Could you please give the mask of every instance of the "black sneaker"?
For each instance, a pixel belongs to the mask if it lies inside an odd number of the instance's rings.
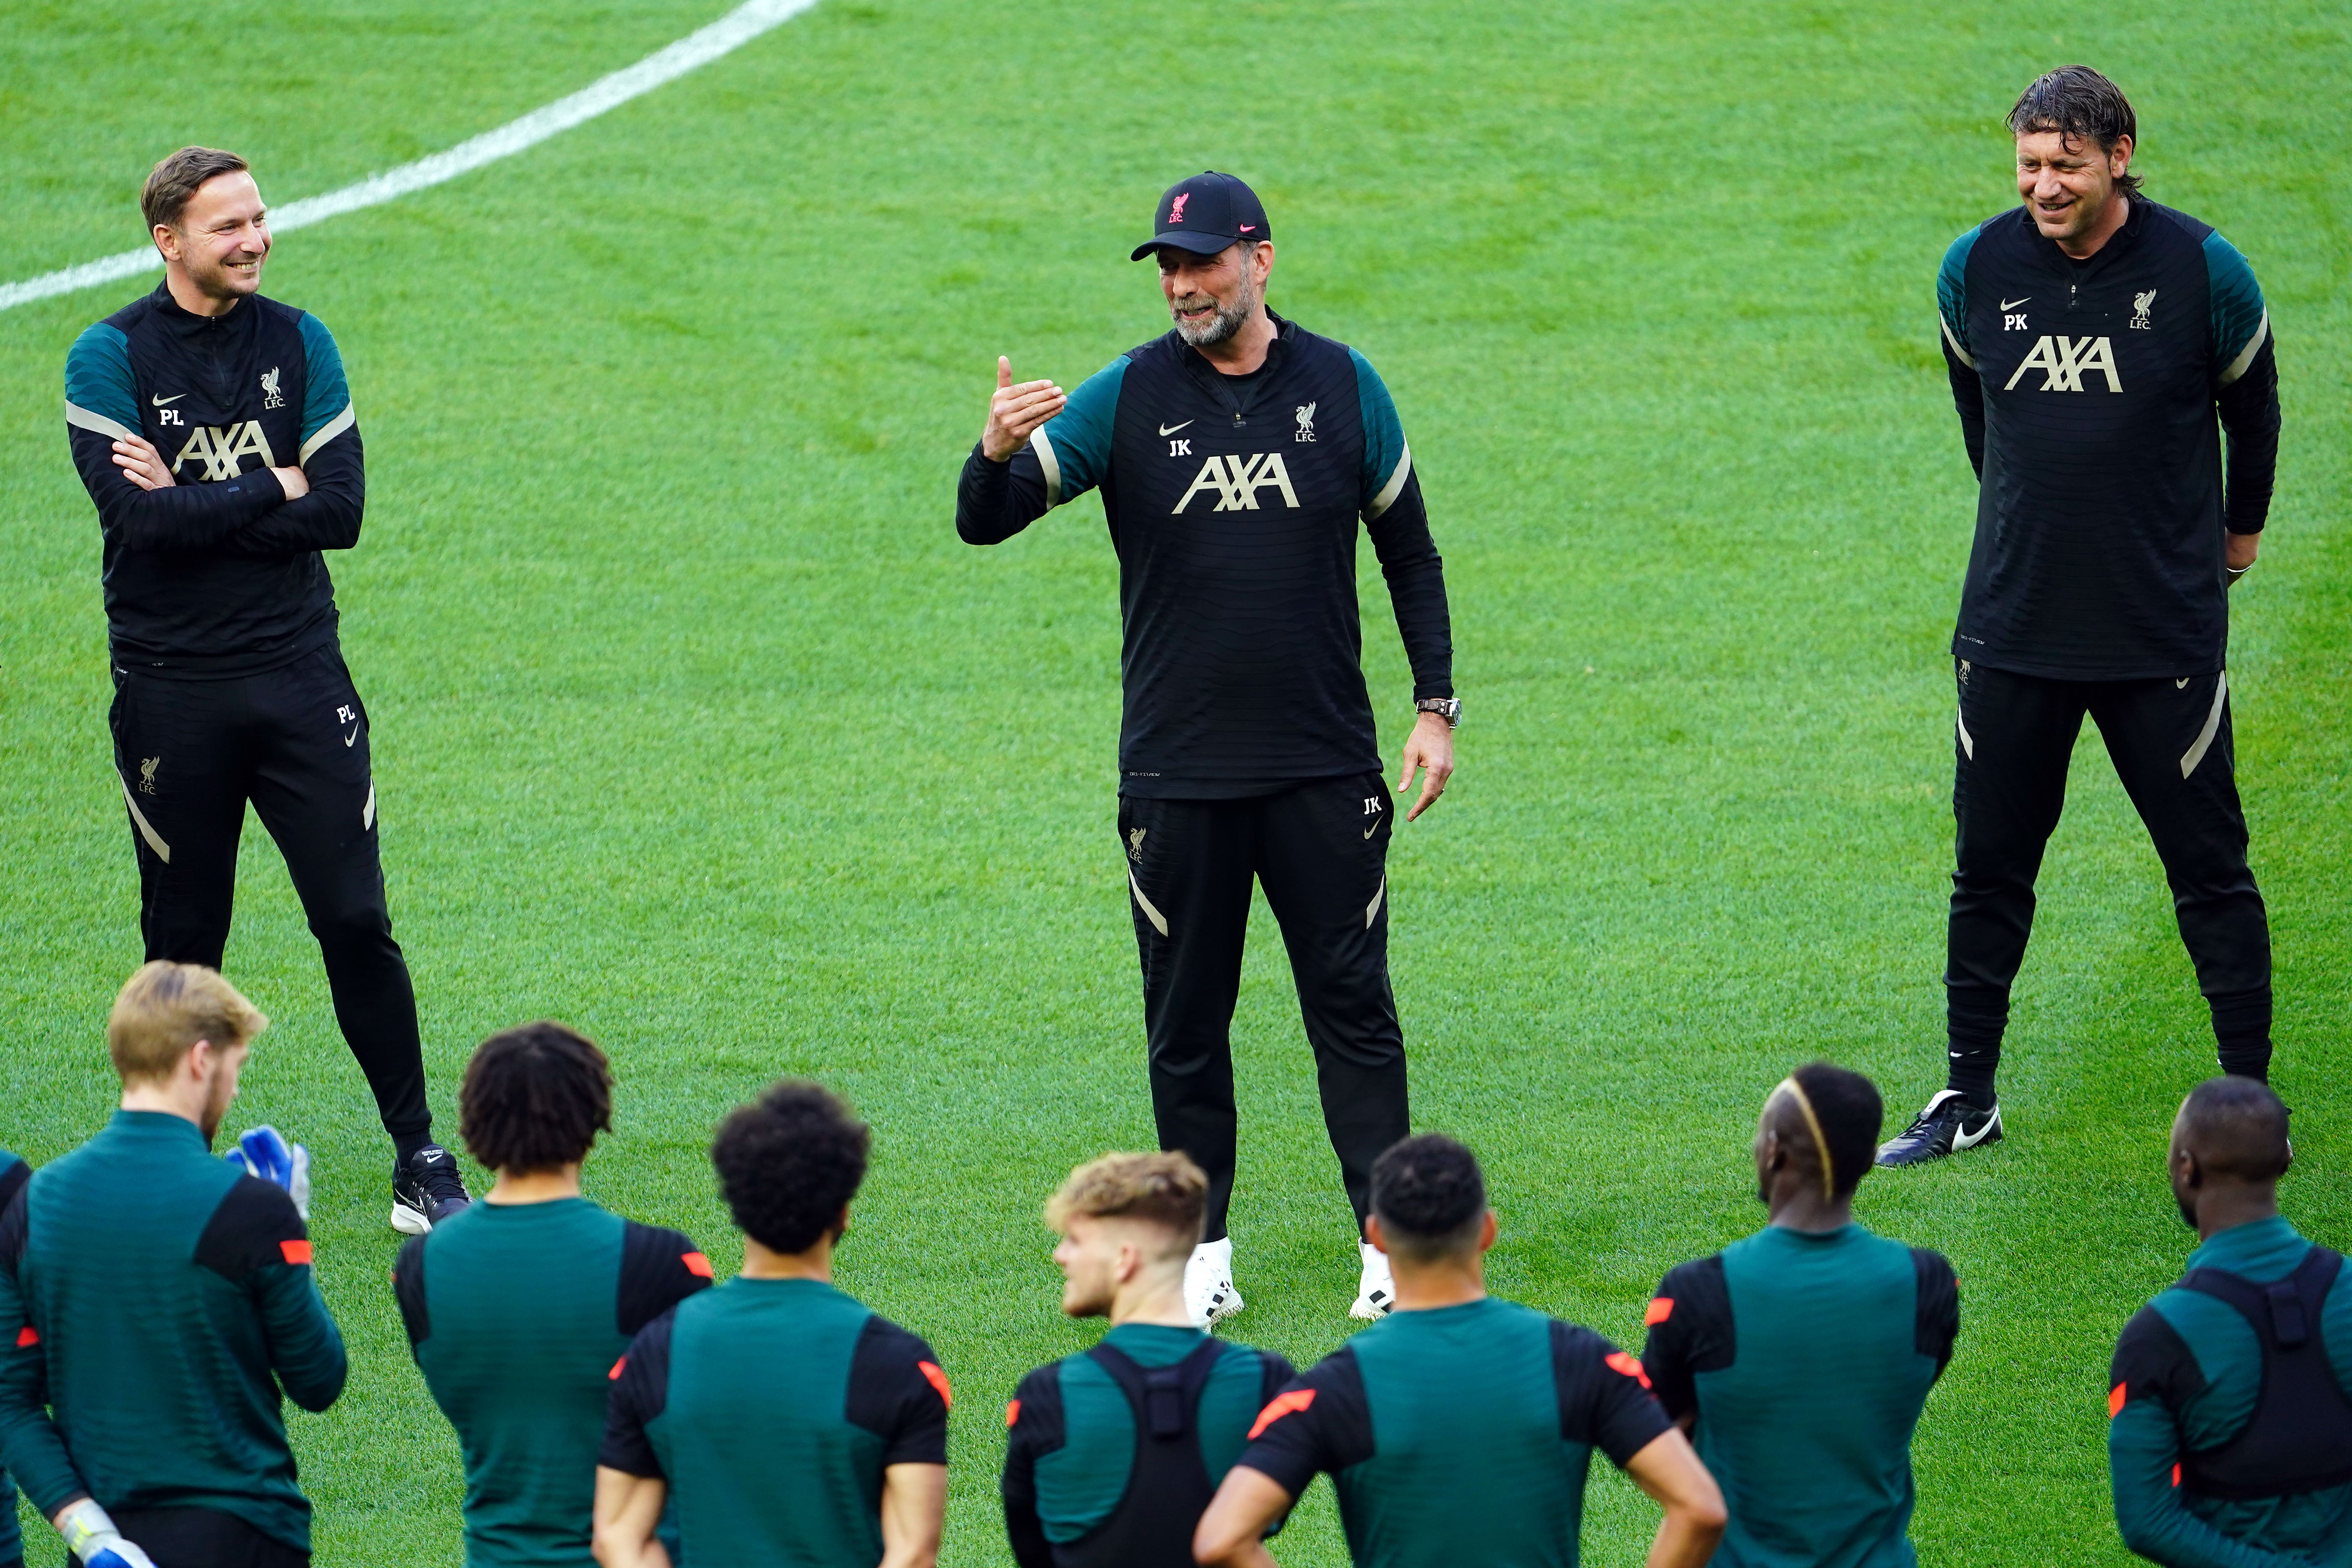
[[[393,1184],[394,1204],[389,1216],[393,1228],[407,1235],[421,1236],[469,1205],[470,1200],[453,1156],[438,1144],[426,1143],[396,1166]]]
[[[1874,1163],[1881,1166],[1901,1166],[1920,1163],[2002,1139],[2000,1113],[1997,1104],[1988,1110],[1975,1106],[1960,1098],[1959,1091],[1948,1089],[1936,1093],[1918,1116],[1901,1134],[1881,1145]]]

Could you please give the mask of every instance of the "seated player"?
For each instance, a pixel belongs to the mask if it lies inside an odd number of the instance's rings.
[[[1715,1547],[1726,1523],[1720,1493],[1687,1442],[1649,1394],[1640,1363],[1590,1331],[1486,1295],[1482,1262],[1498,1230],[1478,1165],[1468,1148],[1440,1135],[1404,1139],[1381,1155],[1372,1169],[1369,1238],[1390,1257],[1397,1292],[1394,1310],[1277,1394],[1251,1427],[1251,1443],[1224,1479],[1193,1538],[1201,1564],[1270,1564],[1262,1538],[1320,1471],[1331,1475],[1352,1560],[1359,1568],[1450,1568],[1466,1563],[1527,1568],[1575,1568],[1591,1451],[1598,1446],[1666,1511],[1647,1558],[1651,1568],[1700,1568]]]
[[[2305,1239],[2277,1210],[2277,1183],[2291,1163],[2287,1109],[2261,1079],[2233,1075],[2202,1082],[2185,1100],[2171,1131],[2168,1157],[2172,1192],[2182,1216],[2200,1236],[2184,1277],[2133,1316],[2121,1335],[2111,1371],[2109,1452],[2115,1508],[2123,1541],[2134,1552],[2173,1568],[2294,1568],[2352,1563],[2352,1292],[2340,1254]]]
[[[606,1058],[594,1044],[561,1024],[539,1023],[490,1037],[473,1055],[460,1090],[460,1134],[476,1158],[498,1175],[486,1197],[404,1245],[393,1282],[415,1357],[437,1404],[457,1431],[466,1465],[465,1533],[468,1568],[589,1568],[596,1454],[603,1432],[611,1370],[644,1325],[710,1281],[710,1264],[684,1234],[621,1219],[582,1195],[581,1167],[598,1133],[611,1129],[611,1077]]]
[[[347,1370],[343,1342],[314,1282],[307,1230],[288,1191],[210,1154],[208,1145],[236,1091],[239,1072],[266,1019],[214,970],[158,960],[141,968],[121,991],[107,1026],[110,1052],[123,1086],[121,1109],[96,1137],[35,1173],[0,1215],[0,1453],[27,1497],[85,1563],[175,1568],[296,1568],[310,1562],[310,1507],[297,1485],[279,1393],[307,1411],[324,1411],[342,1391]]]
[[[1047,1206],[1046,1221],[1064,1237],[1054,1256],[1067,1278],[1062,1310],[1071,1317],[1108,1317],[1111,1330],[1093,1349],[1029,1373],[1006,1412],[1009,1437],[1003,1489],[1008,1531],[1018,1568],[1192,1568],[1192,1533],[1217,1485],[1243,1449],[1255,1416],[1295,1373],[1282,1356],[1218,1341],[1192,1327],[1185,1296],[1185,1272],[1202,1227],[1210,1182],[1200,1167],[1181,1152],[1109,1154],[1075,1170]]]
[[[24,1568],[24,1552],[17,1513],[16,1489],[5,1469],[0,1469],[0,1568]],[[0,1215],[5,1215],[16,1194],[29,1178],[30,1169],[26,1161],[4,1149],[0,1149]]]
[[[1644,1364],[1658,1399],[1694,1440],[1728,1501],[1729,1525],[1714,1561],[1723,1568],[1802,1563],[1822,1568],[1906,1568],[1917,1560],[1906,1531],[1916,1501],[1908,1447],[1927,1394],[1949,1360],[1958,1328],[1958,1288],[1949,1264],[1938,1254],[1878,1237],[1852,1219],[1853,1194],[1874,1160],[1884,1112],[1880,1093],[1864,1075],[1814,1062],[1777,1085],[1765,1103],[1754,1147],[1759,1195],[1770,1215],[1767,1227],[1713,1256],[1673,1268],[1650,1305]]]
[[[939,1551],[944,1514],[949,1384],[927,1343],[833,1287],[831,1267],[867,1163],[871,1131],[817,1084],[782,1081],[723,1121],[710,1152],[724,1199],[745,1237],[743,1270],[731,1281],[691,1297],[646,1327],[616,1367],[596,1479],[593,1544],[603,1568],[670,1568],[655,1531],[666,1503],[674,1500],[686,1563],[788,1563],[817,1568],[930,1568]]]

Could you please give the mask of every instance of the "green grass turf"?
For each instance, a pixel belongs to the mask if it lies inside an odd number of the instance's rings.
[[[2258,268],[2277,327],[2288,426],[2269,551],[2235,601],[2238,754],[2277,943],[2281,1088],[2302,1114],[2290,1214],[2347,1241],[2347,617],[2352,611],[2346,12],[2335,4],[2148,4],[2105,19],[1985,5],[1248,1],[1220,7],[834,0],[738,54],[505,165],[285,240],[268,285],[338,331],[374,463],[367,538],[335,565],[348,654],[372,707],[394,910],[415,971],[443,1126],[466,1050],[496,1026],[555,1014],[593,1031],[620,1065],[620,1130],[590,1166],[597,1196],[733,1250],[699,1151],[723,1110],[779,1073],[813,1073],[847,1090],[878,1127],[878,1162],[842,1262],[845,1285],[930,1338],[957,1383],[949,1559],[1003,1561],[993,1496],[1001,1403],[1022,1371],[1091,1338],[1060,1320],[1037,1204],[1073,1161],[1150,1139],[1129,919],[1114,837],[1115,567],[1091,500],[988,553],[953,539],[950,492],[998,353],[1069,384],[1164,326],[1149,271],[1123,260],[1156,192],[1205,164],[1253,178],[1281,236],[1276,308],[1365,350],[1395,390],[1447,558],[1467,710],[1458,784],[1394,851],[1394,968],[1415,1064],[1416,1123],[1466,1134],[1487,1159],[1504,1224],[1496,1287],[1631,1341],[1658,1275],[1758,1223],[1743,1152],[1759,1097],[1793,1062],[1823,1053],[1875,1073],[1901,1114],[1937,1082],[1951,700],[1946,649],[1973,502],[1933,335],[1933,269],[1952,236],[2010,201],[1999,115],[2031,74],[2075,58],[2104,65],[2136,95],[2152,193],[2220,225]],[[2161,1129],[2211,1046],[2153,856],[2088,733],[2013,1026],[2006,1144],[1863,1189],[1866,1220],[1957,1261],[1966,1327],[1917,1442],[1923,1554],[2009,1563],[2115,1562],[2100,1401],[2113,1334],[2187,1250],[2159,1183]],[[238,146],[281,201],[451,143],[628,62],[718,14],[721,3],[33,4],[0,32],[0,278],[21,278],[136,243],[135,187],[151,160],[184,139]],[[46,1160],[87,1136],[110,1103],[99,1026],[137,949],[133,866],[110,764],[96,531],[59,439],[58,369],[73,333],[138,290],[127,284],[0,315],[0,1142]],[[251,835],[230,970],[274,1018],[239,1115],[292,1129],[318,1153],[320,1277],[355,1352],[343,1402],[292,1422],[327,1564],[446,1563],[457,1551],[456,1449],[407,1359],[386,1285],[385,1153],[274,850]],[[1247,1117],[1237,1227],[1244,1333],[1306,1362],[1340,1342],[1353,1262],[1286,974],[1262,907],[1235,1030]],[[1367,551],[1368,665],[1391,754],[1410,689]],[[1586,1532],[1595,1562],[1633,1561],[1654,1512],[1607,1475]],[[1325,1489],[1279,1543],[1289,1563],[1344,1559]]]

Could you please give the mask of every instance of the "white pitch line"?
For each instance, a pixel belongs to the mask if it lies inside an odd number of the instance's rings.
[[[725,16],[571,95],[446,150],[376,174],[337,191],[293,201],[269,211],[272,232],[282,233],[441,184],[529,148],[715,60],[815,5],[818,0],[748,0]],[[0,284],[0,310],[158,269],[162,258],[150,245],[15,283]]]

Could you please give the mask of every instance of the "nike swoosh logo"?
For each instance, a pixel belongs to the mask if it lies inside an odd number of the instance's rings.
[[[352,747],[355,742],[356,736],[359,731],[356,725],[352,732],[344,738],[344,743],[347,748]]]
[[[2176,680],[2176,689],[2184,689],[2188,683],[2188,678],[2181,678]]]
[[[1362,835],[1363,840],[1368,840],[1378,829],[1378,825],[1376,824],[1374,828],[1366,830]]]
[[[1185,427],[1196,421],[1189,419],[1175,425],[1160,426],[1159,434],[1163,437]]]
[[[1974,1133],[1970,1134],[1964,1124],[1955,1128],[1952,1147],[1955,1152],[1969,1149],[1982,1142],[1994,1125],[1995,1119],[1994,1115],[1988,1115]]]
[[[2016,307],[2029,301],[2032,297],[2028,296],[2015,300],[2003,300],[2000,303],[2000,309],[2003,311],[2011,310]]]
[[[151,402],[153,406],[162,407],[179,400],[188,395],[183,394],[167,398],[158,395],[151,395]]]

